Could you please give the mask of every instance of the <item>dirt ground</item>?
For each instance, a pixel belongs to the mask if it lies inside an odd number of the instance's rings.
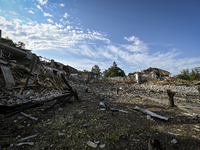
[[[146,99],[140,97],[140,95],[130,95],[111,93],[113,94],[93,92],[94,90],[86,94],[83,88],[78,91],[80,102],[73,99],[63,107],[57,106],[57,105],[46,113],[44,113],[44,109],[49,104],[24,111],[23,112],[39,119],[35,121],[20,114],[4,119],[0,118],[0,149],[20,149],[48,150],[87,149],[101,149],[148,150],[148,140],[158,139],[162,146],[162,149],[171,150],[200,150],[200,119],[190,116],[185,114],[187,113],[175,107],[171,108],[165,105]],[[143,108],[168,118],[168,121],[152,118],[138,111],[134,110],[135,106]],[[105,110],[99,106],[99,100],[104,98]],[[23,142],[34,142],[33,145],[24,145],[18,146],[16,145]],[[36,136],[27,140],[21,141],[21,139],[35,134]],[[88,141],[90,141],[96,148],[90,146]],[[52,105],[55,102],[51,102]]]

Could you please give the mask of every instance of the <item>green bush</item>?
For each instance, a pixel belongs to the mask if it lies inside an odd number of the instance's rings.
[[[190,81],[195,80],[200,80],[200,73],[199,72],[200,68],[198,67],[199,68],[195,68],[191,70],[191,71],[190,73],[189,69],[185,69],[181,71],[181,73],[176,76],[178,79],[188,80],[192,80]]]

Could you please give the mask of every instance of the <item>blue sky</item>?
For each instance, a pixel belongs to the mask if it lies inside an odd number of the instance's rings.
[[[166,70],[172,73],[172,75],[179,73],[182,69],[200,67],[200,0],[119,0],[0,0],[0,28],[2,31],[2,38],[7,36],[15,42],[22,41],[26,43],[26,48],[31,50],[38,55],[49,59],[53,59],[81,70],[85,69],[90,70],[95,64],[99,66],[102,72],[111,66],[115,60],[119,67],[124,70],[127,74],[131,72],[140,71],[150,67],[154,67]]]

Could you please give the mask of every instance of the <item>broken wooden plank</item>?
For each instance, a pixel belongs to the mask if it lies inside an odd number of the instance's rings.
[[[31,65],[30,71],[27,78],[25,85],[24,90],[26,90],[29,79],[32,71],[35,64],[35,58],[33,58]],[[23,91],[22,92],[23,94]]]
[[[66,101],[69,101],[72,95],[69,94],[69,95],[66,96],[61,98],[56,102],[49,107],[45,109],[45,112],[54,107],[54,106],[62,102],[62,101],[64,105],[65,99]],[[66,98],[69,96],[69,98],[66,100]],[[64,102],[63,102],[64,101]]]
[[[4,43],[0,43],[1,50],[8,52],[9,52],[18,56],[25,57],[26,57],[27,53],[27,52],[17,48],[11,46]]]
[[[14,96],[5,90],[1,88],[0,89],[1,90],[8,95],[12,97],[14,97]]]
[[[157,119],[166,120],[167,122],[168,118],[161,116],[150,111],[144,109],[137,106],[134,108],[134,109],[139,111],[143,113],[151,116],[152,117],[159,118]]]
[[[4,79],[6,83],[6,87],[11,87],[15,86],[15,82],[10,69],[8,66],[2,65],[1,64],[1,68],[4,78]]]
[[[20,88],[20,90],[18,94],[18,95],[22,95],[21,94],[23,90],[23,88]]]
[[[21,114],[33,120],[37,121],[38,119],[29,115],[25,114],[26,113],[21,112]]]
[[[56,85],[53,80],[50,80],[50,81],[54,87],[60,91],[61,92],[63,91],[57,86]]]
[[[41,103],[34,103],[32,104],[28,105],[30,106],[24,106],[22,109],[18,108],[20,109],[16,111],[11,113],[12,114],[9,114],[3,117],[3,119],[9,117],[10,117],[22,111],[26,110],[30,108],[34,108],[35,107],[40,106],[43,104]]]
[[[72,88],[66,80],[63,74],[61,74],[61,76],[69,90],[69,91],[73,92],[73,89]]]

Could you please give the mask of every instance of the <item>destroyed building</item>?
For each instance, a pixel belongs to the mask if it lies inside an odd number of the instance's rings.
[[[97,73],[91,72],[83,72],[79,73],[79,80],[82,81],[90,81],[90,80],[99,78],[101,76]]]
[[[78,73],[78,70],[68,65],[67,66],[59,62],[38,56],[35,54],[31,52],[31,50],[16,47],[16,44],[11,40],[7,38],[2,38],[1,35],[1,29],[0,31],[0,80],[1,86],[10,87],[15,87],[13,86],[24,84],[24,80],[26,80],[29,73],[31,72],[32,75],[46,74],[50,74],[52,73],[57,76],[57,77],[61,77],[61,74],[64,74],[68,76],[73,73]],[[35,79],[30,79],[28,82],[33,81]],[[50,71],[51,73],[47,73]]]
[[[78,70],[68,65],[67,66],[63,66],[63,70],[66,70],[64,71],[68,74],[66,75],[74,74],[78,74]]]
[[[153,79],[151,80],[158,79],[165,79],[165,77],[169,77],[169,76],[171,73],[167,71],[161,69],[155,68],[151,68],[151,67],[145,70],[142,70],[141,73],[143,74],[147,74],[149,79]]]
[[[139,85],[141,82],[145,82],[146,81],[159,79],[162,80],[166,78],[167,77],[169,77],[170,73],[170,72],[160,69],[156,68],[151,68],[151,67],[145,70],[140,71],[142,72],[135,72],[130,74],[129,76],[131,79],[135,79]]]

